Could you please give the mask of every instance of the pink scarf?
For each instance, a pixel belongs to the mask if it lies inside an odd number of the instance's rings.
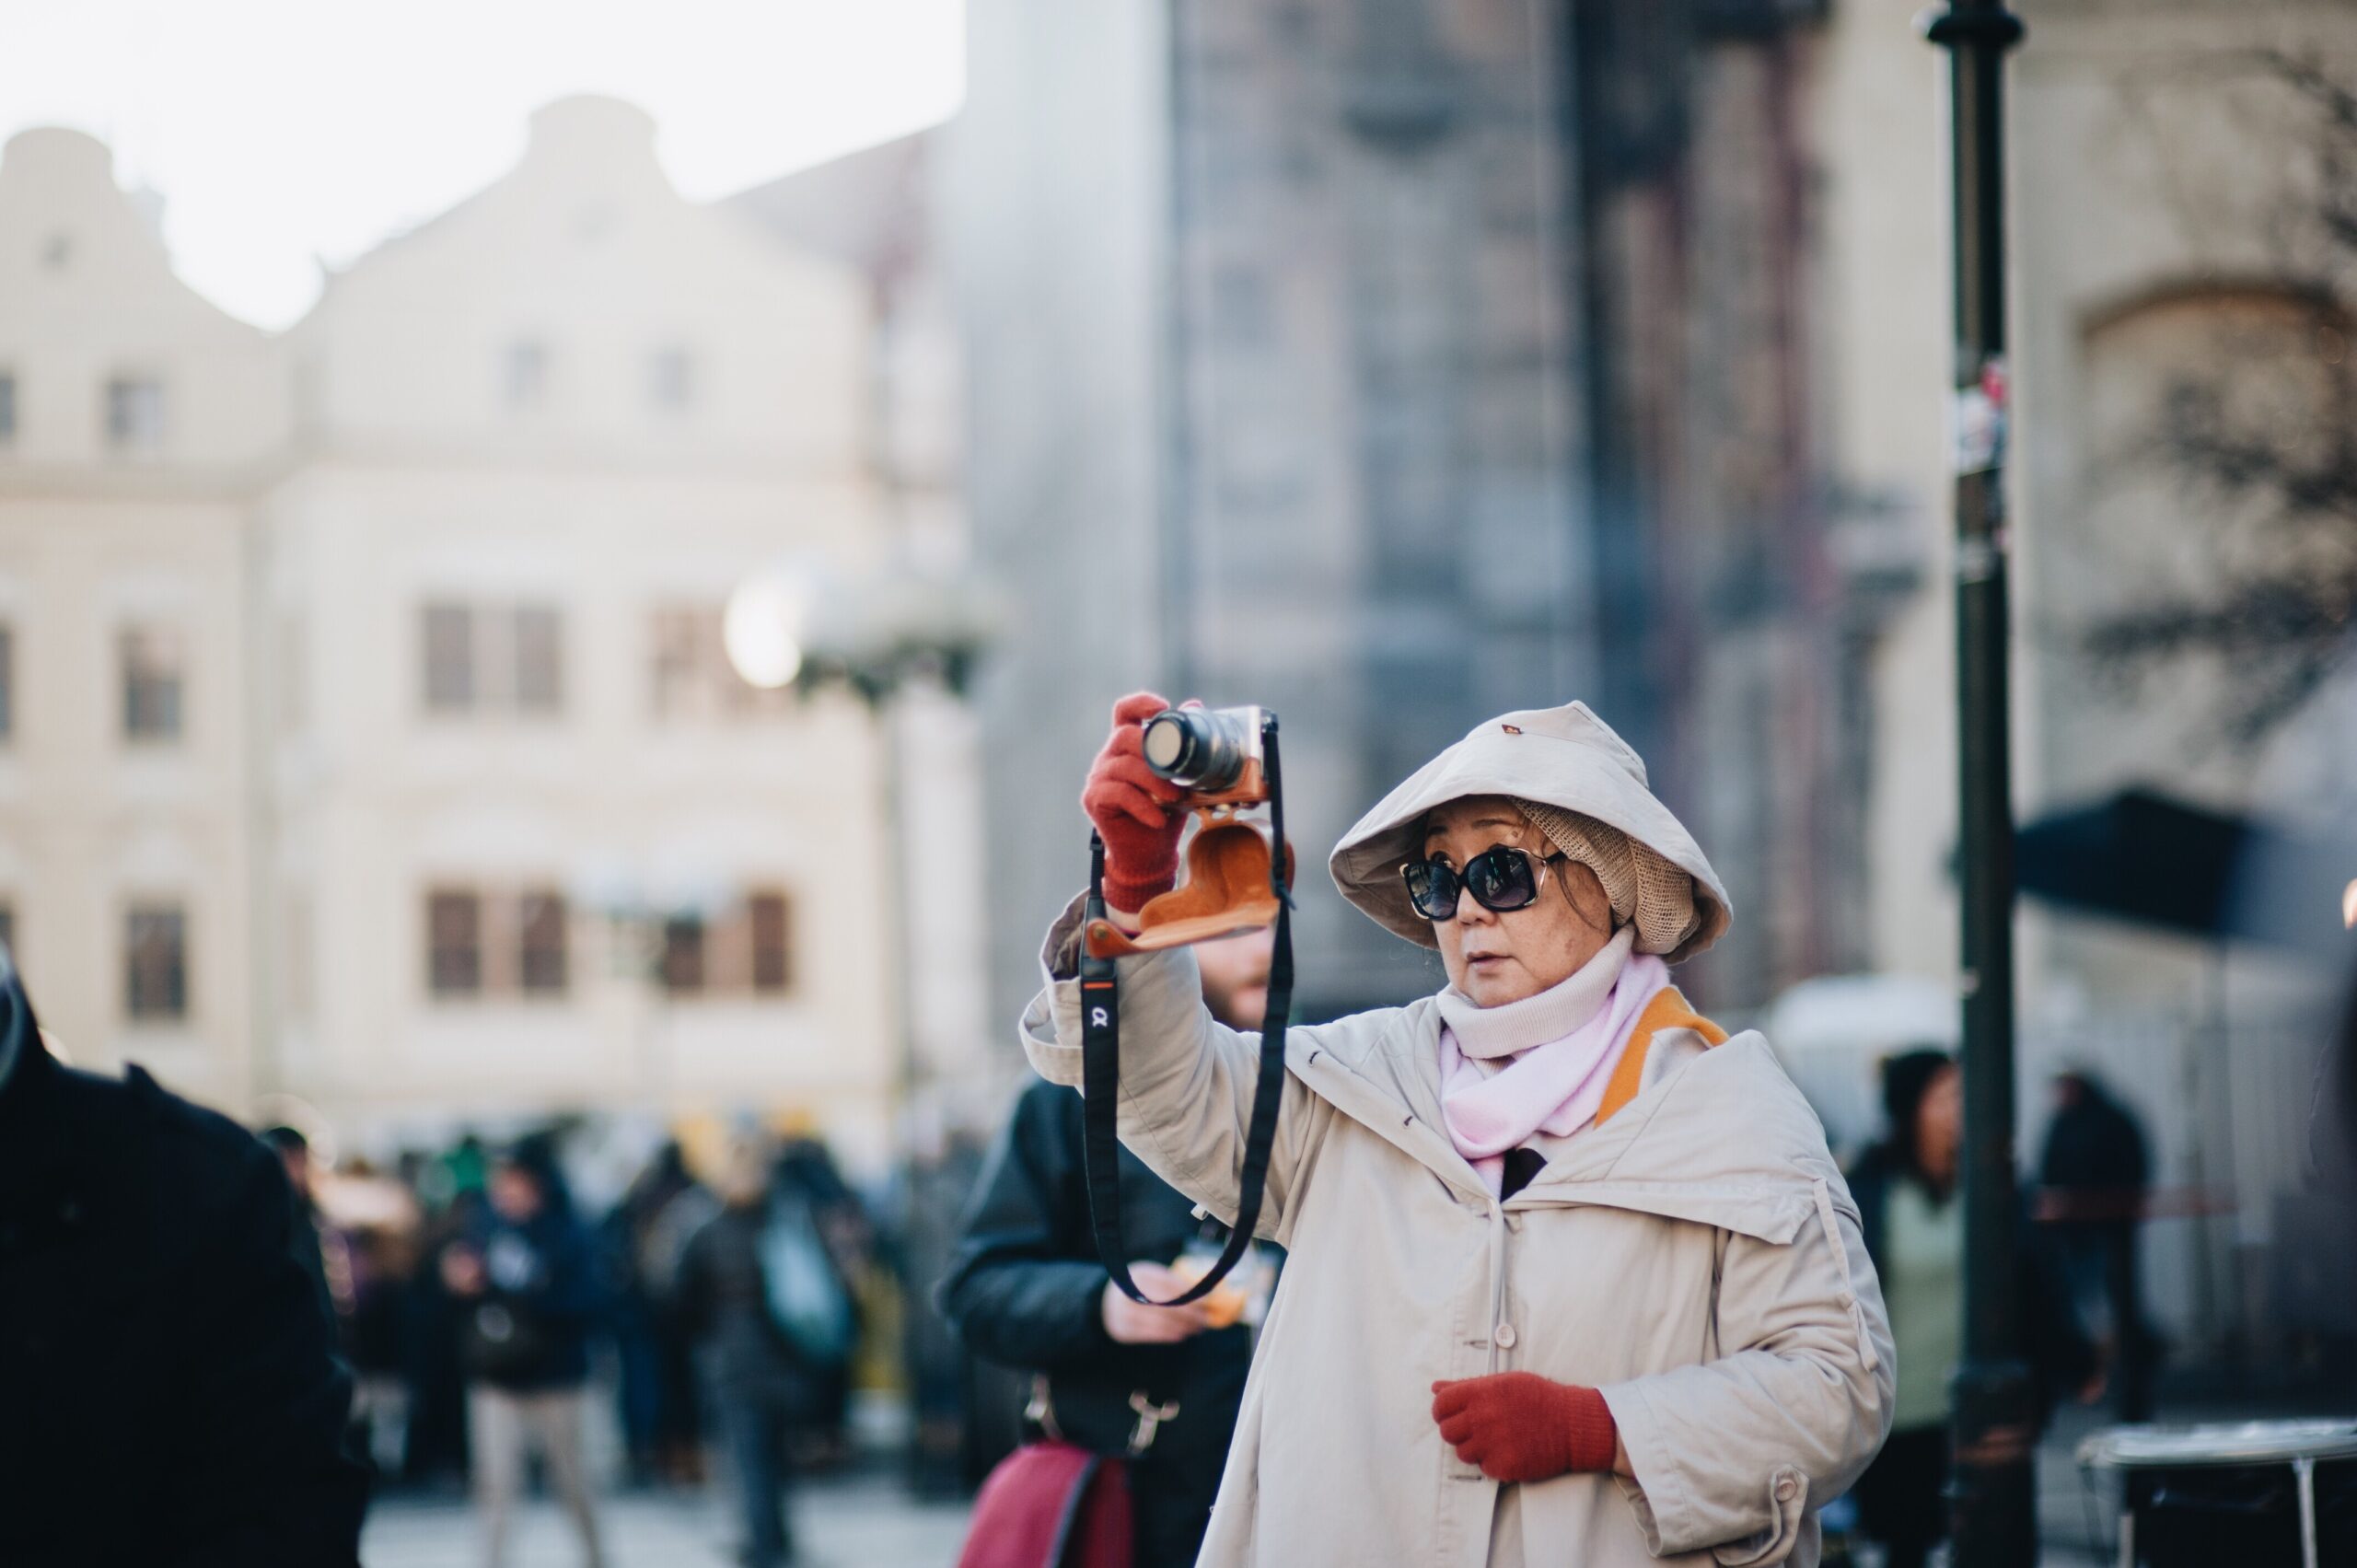
[[[1451,986],[1436,998],[1445,1025],[1439,1040],[1443,1118],[1455,1148],[1473,1166],[1493,1194],[1502,1190],[1504,1156],[1540,1132],[1561,1138],[1591,1121],[1645,1005],[1669,983],[1666,965],[1655,955],[1632,955],[1634,928],[1625,927],[1585,966],[1556,986],[1529,998],[1484,1009]]]

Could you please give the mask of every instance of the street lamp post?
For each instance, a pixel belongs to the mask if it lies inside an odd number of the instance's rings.
[[[708,922],[726,901],[726,889],[718,876],[671,877],[663,887],[642,877],[626,859],[594,859],[576,869],[568,889],[569,903],[597,919],[605,930],[610,974],[630,983],[632,1014],[630,1027],[638,1103],[668,1121],[671,1112],[669,1078],[663,1029],[668,982],[665,968],[666,935],[673,921]]]
[[[2018,1215],[2014,1143],[2013,820],[2010,796],[2007,555],[2003,484],[2008,405],[2005,358],[2003,107],[2003,57],[2025,29],[2000,0],[1956,0],[1927,17],[1926,36],[1951,54],[1955,376],[1951,410],[1955,488],[1962,921],[1965,1276],[1964,1359],[1953,1384],[1955,1562],[1961,1568],[2026,1568],[2037,1561],[2032,1446],[2037,1423],[2019,1307]]]
[[[749,578],[731,596],[724,628],[728,655],[739,676],[755,686],[808,691],[826,686],[846,687],[861,698],[876,725],[881,743],[882,798],[892,953],[885,1004],[896,1052],[897,1128],[904,1242],[913,1248],[927,1189],[920,1114],[926,1086],[911,991],[913,931],[905,847],[901,695],[913,686],[930,685],[959,697],[997,620],[995,601],[970,578],[893,570],[845,580],[820,567],[804,566]],[[940,1382],[923,1313],[911,1310],[904,1318],[900,1348],[913,1423],[910,1459],[922,1475],[929,1451],[928,1389]]]
[[[904,1159],[913,1159],[914,1116],[923,1080],[910,988],[912,923],[909,914],[898,697],[913,684],[930,683],[960,697],[996,621],[995,603],[981,586],[967,578],[894,569],[845,578],[814,563],[777,569],[748,579],[732,595],[723,625],[728,656],[739,677],[760,688],[791,687],[806,692],[830,686],[846,688],[860,697],[875,722],[882,743],[882,794],[895,982],[888,990]]]

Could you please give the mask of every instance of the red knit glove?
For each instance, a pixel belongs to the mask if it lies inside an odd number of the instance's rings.
[[[1573,1472],[1604,1472],[1612,1469],[1618,1445],[1616,1423],[1602,1395],[1595,1388],[1553,1382],[1525,1371],[1434,1383],[1433,1417],[1459,1458],[1499,1481],[1537,1481]]]
[[[1112,708],[1113,731],[1092,766],[1081,801],[1106,846],[1104,892],[1109,906],[1131,914],[1176,884],[1178,842],[1187,813],[1172,807],[1185,792],[1153,772],[1142,755],[1144,722],[1171,705],[1156,694],[1141,691],[1123,698]]]

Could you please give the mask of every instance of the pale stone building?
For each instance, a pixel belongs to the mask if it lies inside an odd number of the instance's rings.
[[[573,99],[540,110],[519,167],[484,192],[351,265],[288,338],[301,460],[261,507],[258,612],[272,631],[267,846],[282,960],[272,991],[278,1082],[322,1103],[382,1110],[579,1105],[673,1109],[789,1098],[874,1155],[882,1145],[895,1049],[870,999],[888,977],[885,888],[853,869],[877,861],[882,793],[866,715],[848,701],[761,697],[726,666],[718,616],[734,584],[784,552],[854,562],[876,545],[879,499],[865,448],[865,306],[853,276],[674,192],[655,160],[652,121],[621,102]]]
[[[180,284],[151,223],[116,185],[107,147],[78,132],[37,129],[12,137],[0,162],[0,914],[51,1029],[75,1061],[108,1069],[134,1058],[201,1097],[235,1104],[249,1086],[255,1029],[251,955],[243,936],[253,895],[248,519],[253,500],[286,463],[287,402],[274,344]]]
[[[363,1146],[568,1109],[674,1118],[755,1111],[818,1126],[856,1167],[887,1156],[901,1063],[892,996],[902,977],[884,852],[886,787],[874,717],[849,696],[757,693],[727,666],[719,620],[735,585],[784,557],[854,571],[885,552],[888,507],[872,427],[877,332],[865,283],[850,265],[673,191],[655,159],[653,122],[625,103],[579,98],[541,110],[517,168],[482,192],[338,272],[307,319],[276,341],[231,322],[187,293],[87,138],[42,133],[13,144],[0,182],[0,586],[8,738],[0,763],[0,891],[52,1025],[96,1065],[136,1058],[178,1086],[234,1110],[302,1101]]]

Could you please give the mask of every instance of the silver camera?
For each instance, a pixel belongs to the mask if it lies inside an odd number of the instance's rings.
[[[1218,709],[1185,708],[1166,710],[1148,720],[1144,728],[1143,751],[1149,767],[1159,776],[1185,789],[1202,804],[1254,801],[1265,798],[1262,737],[1264,711],[1257,705]]]

